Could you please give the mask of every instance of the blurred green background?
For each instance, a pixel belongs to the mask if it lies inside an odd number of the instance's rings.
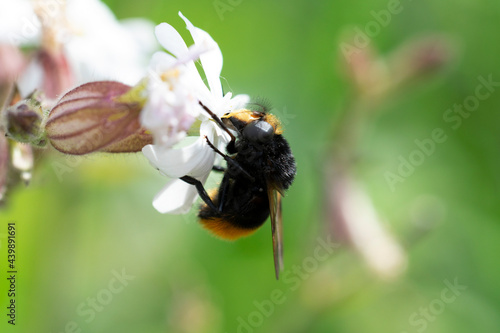
[[[6,328],[6,280],[4,276],[6,223],[14,220],[17,225],[18,270],[17,331],[22,332],[272,332],[428,332],[492,332],[500,330],[500,192],[500,91],[494,91],[455,131],[443,119],[444,112],[474,94],[480,76],[500,81],[500,45],[496,39],[500,30],[500,2],[493,0],[425,1],[401,1],[402,10],[371,39],[371,45],[385,55],[413,37],[424,34],[445,33],[456,42],[456,57],[442,71],[391,95],[377,107],[379,116],[370,118],[358,144],[360,163],[355,173],[408,257],[408,268],[397,278],[386,282],[369,270],[361,257],[347,247],[338,248],[301,278],[290,270],[311,257],[328,227],[323,208],[325,193],[323,171],[334,127],[353,95],[339,47],[342,35],[375,20],[370,12],[388,9],[388,1],[220,1],[233,8],[219,16],[212,1],[142,1],[106,0],[118,18],[145,17],[156,23],[169,22],[188,38],[185,26],[177,14],[180,9],[195,25],[209,32],[220,45],[224,56],[223,77],[227,78],[232,92],[268,98],[285,122],[285,132],[298,162],[297,180],[284,199],[285,270],[295,279],[293,283],[274,279],[270,227],[269,222],[254,235],[233,243],[215,239],[197,224],[195,212],[182,216],[160,215],[150,203],[165,181],[141,155],[95,155],[74,159],[53,153],[38,166],[29,188],[18,187],[1,213],[1,329]],[[383,174],[397,171],[399,155],[406,157],[416,149],[414,140],[428,138],[434,128],[442,128],[449,138],[392,192]],[[467,287],[452,301],[443,303],[442,292],[455,280]],[[431,201],[430,222],[424,226],[414,223],[422,201]],[[116,293],[115,275],[123,272],[133,277]],[[58,180],[53,163],[62,163],[73,167]],[[92,298],[103,301],[92,310]]]

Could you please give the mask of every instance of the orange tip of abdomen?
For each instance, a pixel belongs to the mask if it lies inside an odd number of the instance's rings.
[[[255,232],[258,228],[252,229],[239,227],[233,224],[229,221],[219,218],[213,218],[209,219],[201,219],[200,222],[204,228],[208,230],[216,236],[222,239],[229,240],[235,240],[242,237],[248,236]]]

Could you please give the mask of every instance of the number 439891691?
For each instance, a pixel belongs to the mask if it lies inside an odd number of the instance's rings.
[[[10,270],[15,269],[15,259],[16,261],[15,252],[16,244],[15,240],[16,234],[16,228],[15,223],[11,222],[12,223],[8,223],[8,261]]]

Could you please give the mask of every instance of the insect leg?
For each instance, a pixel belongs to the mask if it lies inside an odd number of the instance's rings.
[[[213,171],[221,172],[225,172],[226,170],[226,168],[222,166],[220,166],[214,165],[212,168]]]
[[[231,139],[231,143],[235,141],[235,137],[226,126],[219,117],[215,114],[207,107],[200,101],[199,103],[201,106],[213,119],[226,133],[228,133]]]
[[[202,183],[198,180],[190,176],[184,176],[179,178],[187,183],[195,186],[201,199],[212,209],[217,212],[219,212],[219,211],[216,207],[212,201],[210,197],[204,188]]]
[[[253,177],[247,172],[235,161],[230,157],[223,153],[211,143],[209,139],[205,136],[205,139],[207,143],[213,150],[224,158],[228,164],[230,164],[236,168],[250,180],[253,182],[255,181],[255,178]]]

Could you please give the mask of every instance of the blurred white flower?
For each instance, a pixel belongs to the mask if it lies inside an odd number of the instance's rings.
[[[41,34],[40,23],[33,10],[32,2],[28,0],[0,0],[0,43],[5,44],[9,44],[17,46],[24,45],[36,44],[39,42]]]
[[[393,279],[399,276],[407,267],[407,257],[403,248],[393,236],[382,221],[377,212],[370,198],[364,190],[341,168],[330,175],[327,182],[329,190],[328,195],[327,215],[332,224],[335,233],[339,239],[349,244],[360,253],[370,268],[380,277],[386,279]],[[336,166],[341,165],[341,161],[336,161]],[[330,172],[337,169],[329,168]]]
[[[63,61],[55,61],[57,66],[67,66],[71,75],[71,87],[95,80],[114,80],[131,85],[135,84],[145,76],[149,57],[158,47],[152,33],[154,27],[151,22],[141,19],[135,19],[119,22],[105,4],[98,0],[0,0],[0,43],[18,46],[32,46],[47,53],[57,59],[63,59]],[[47,68],[41,59],[36,55],[17,82],[23,97],[46,84]]]
[[[74,71],[77,84],[100,80],[112,80],[131,85],[135,84],[146,75],[148,62],[152,53],[157,50],[157,43],[153,35],[154,23],[144,19],[130,19],[118,21],[109,8],[99,0],[68,0],[67,11],[67,16],[71,33],[65,45],[65,49],[70,63]]]
[[[143,123],[146,127],[154,121],[156,113],[158,124],[163,122],[163,114],[166,118],[173,114],[177,115],[175,124],[180,124],[184,121],[193,121],[196,115],[201,121],[200,135],[195,142],[181,148],[172,148],[171,144],[176,138],[164,140],[156,134],[154,144],[145,146],[143,152],[153,166],[166,176],[174,178],[154,197],[153,205],[159,212],[179,214],[188,212],[198,196],[194,186],[188,184],[178,178],[187,175],[192,176],[204,184],[213,166],[217,155],[206,143],[207,139],[223,152],[229,140],[229,135],[222,130],[198,104],[198,100],[219,116],[243,107],[249,100],[248,95],[238,95],[233,98],[231,93],[223,94],[220,78],[220,73],[222,69],[222,54],[217,44],[208,33],[192,25],[189,20],[179,13],[191,34],[195,44],[189,48],[180,35],[172,26],[163,23],[156,27],[156,35],[161,45],[175,57],[162,52],[154,55],[152,63],[157,72],[161,73],[163,69],[173,70],[177,68],[178,72],[166,72],[169,79],[182,79],[181,86],[190,88],[186,90],[172,90],[171,101],[166,97],[160,100],[156,95],[160,90],[165,91],[165,86],[160,84],[157,91],[153,91],[148,102],[151,107],[156,106],[156,110],[152,108],[146,108]],[[193,61],[198,55],[209,87],[206,87]],[[181,104],[182,110],[176,109]],[[153,131],[161,131],[160,127]],[[189,94],[187,100],[184,94]],[[180,143],[185,145],[187,140]],[[167,125],[166,132],[170,130]],[[174,101],[180,101],[177,105]]]

